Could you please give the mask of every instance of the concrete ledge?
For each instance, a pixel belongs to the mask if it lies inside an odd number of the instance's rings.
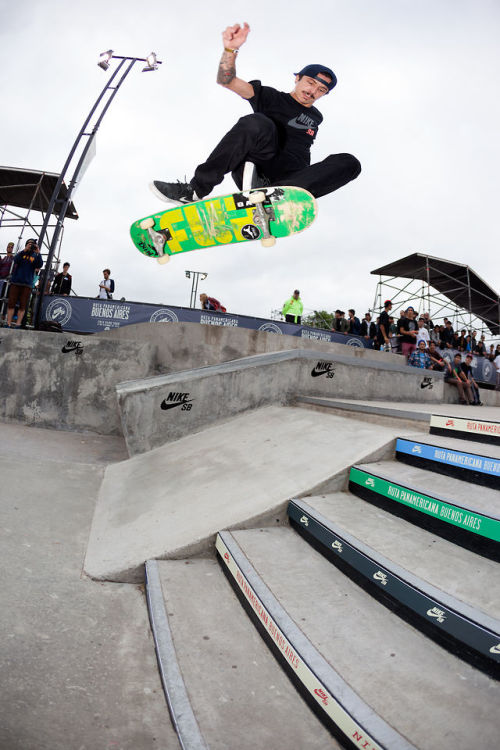
[[[150,344],[130,341],[103,341],[97,336],[69,336],[65,334],[35,331],[2,329],[0,336],[0,370],[2,374],[2,398],[0,402],[0,419],[40,427],[82,431],[87,430],[104,435],[121,435],[121,425],[115,390],[116,384],[129,376],[142,377],[155,374],[154,351]]]
[[[383,362],[390,360],[401,363],[403,359],[400,355],[381,352],[376,350],[296,336],[258,330],[253,330],[230,326],[177,322],[163,322],[126,325],[98,335],[111,341],[123,341],[127,340],[150,343],[155,349],[155,355],[161,370],[165,373],[192,369],[255,355],[294,349],[311,349],[329,355],[345,354],[346,350],[357,359]],[[346,342],[352,337],[346,336]],[[322,336],[319,328],[318,337]]]
[[[438,641],[454,642],[453,653],[465,656],[469,661],[469,649],[473,650],[475,657],[473,663],[480,666],[490,674],[500,678],[500,622],[477,609],[466,604],[415,575],[350,534],[302,500],[292,500],[288,507],[288,513],[292,526],[338,567],[383,601],[389,600],[403,606],[412,615],[411,622],[427,633],[431,633]]]
[[[221,564],[228,574],[229,579],[254,622],[288,674],[310,702],[314,702],[320,716],[327,727],[342,735],[345,741],[359,747],[398,750],[409,750],[414,747],[371,709],[350,687],[330,665],[291,619],[275,597],[261,579],[230,533],[222,532],[217,535],[216,548]]]
[[[316,351],[295,350],[259,355],[190,371],[121,383],[116,387],[122,416],[123,430],[130,456],[146,451],[199,430],[208,424],[269,404],[284,404],[293,401],[297,395],[329,398],[333,396],[375,398],[390,398],[436,404],[442,396],[443,382],[442,375],[407,367],[388,358],[377,361],[368,360],[347,354],[323,358]],[[421,389],[421,385],[432,376],[432,388]]]

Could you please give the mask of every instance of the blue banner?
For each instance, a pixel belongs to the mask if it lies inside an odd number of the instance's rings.
[[[396,445],[396,451],[415,456],[422,459],[426,459],[456,467],[464,468],[492,476],[496,477],[500,477],[500,461],[489,457],[466,453],[450,449],[402,439],[398,439]]]
[[[58,321],[64,330],[77,333],[98,333],[126,325],[148,322],[193,322],[205,325],[240,327],[255,330],[295,336],[310,340],[340,343],[362,348],[373,348],[373,342],[360,336],[338,333],[316,328],[246,316],[187,308],[154,304],[80,297],[45,296],[42,305],[42,320]]]

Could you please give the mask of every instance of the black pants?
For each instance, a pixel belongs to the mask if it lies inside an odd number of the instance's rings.
[[[271,161],[279,152],[278,135],[276,126],[270,118],[260,112],[242,117],[222,139],[205,162],[197,167],[191,183],[200,199],[208,195],[216,185],[221,183],[227,173],[232,172],[237,185],[241,189],[241,179],[243,166],[246,161],[252,161],[256,166],[259,173],[265,177],[268,173],[272,174]],[[302,186],[317,198],[336,190],[357,177],[361,171],[361,166],[358,160],[350,154],[335,154],[327,157],[321,162],[306,167],[298,171],[277,177],[274,175],[268,184]]]
[[[286,314],[285,317],[285,321],[288,323],[301,324],[301,316],[297,316],[290,314]]]

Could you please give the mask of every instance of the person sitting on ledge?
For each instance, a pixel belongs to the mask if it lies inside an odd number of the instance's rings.
[[[473,396],[473,401],[474,405],[483,405],[480,399],[479,388],[473,376],[472,371],[472,364],[473,358],[471,354],[467,354],[465,358],[465,362],[462,362],[461,367],[463,373],[467,381],[465,381],[470,388]]]
[[[428,353],[431,360],[431,364],[430,369],[437,371],[442,371],[446,370],[448,374],[451,374],[451,366],[448,361],[442,358],[436,346],[435,342],[431,340],[429,344]]]
[[[462,370],[462,361],[461,354],[457,353],[454,357],[454,362],[451,374],[445,377],[446,382],[456,387],[457,387],[459,396],[459,403],[465,405],[473,403],[474,399],[470,386],[467,382],[467,379]]]
[[[419,368],[424,369],[431,369],[431,360],[426,350],[426,346],[425,341],[421,339],[416,350],[411,353],[408,359],[408,365]]]

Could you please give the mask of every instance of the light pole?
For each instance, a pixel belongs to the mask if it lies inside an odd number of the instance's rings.
[[[58,239],[71,198],[102,120],[121,85],[136,62],[145,62],[142,72],[155,71],[161,63],[153,52],[146,58],[141,58],[115,55],[111,49],[101,54],[97,65],[106,71],[109,67],[111,59],[116,59],[120,61],[117,67],[97,98],[81,128],[70,151],[53,191],[39,236],[39,246],[41,251],[52,213],[57,212],[57,220],[49,246],[46,263],[40,275],[39,287],[40,291],[35,305],[34,322],[35,328],[39,327],[44,292],[46,288],[49,273]],[[63,201],[59,197],[59,193],[65,177],[83,138],[87,138],[68,186],[67,193]],[[116,84],[112,85],[123,67],[123,72]]]
[[[185,272],[186,278],[190,279],[192,276],[192,281],[190,303],[190,308],[194,308],[196,303],[197,292],[199,279],[204,280],[207,278],[208,274],[204,272],[200,272],[187,270]]]

